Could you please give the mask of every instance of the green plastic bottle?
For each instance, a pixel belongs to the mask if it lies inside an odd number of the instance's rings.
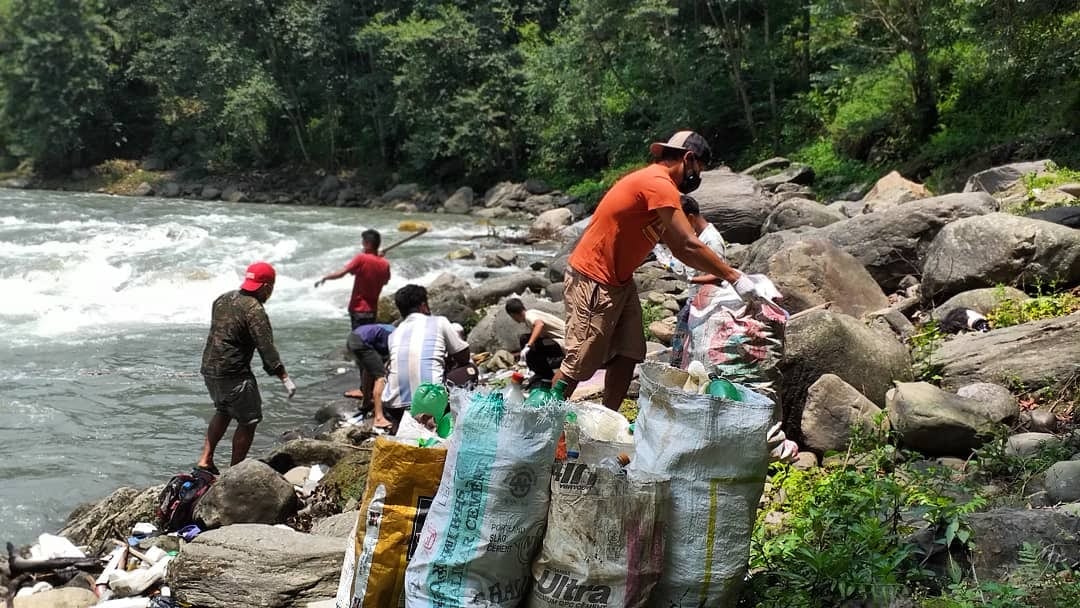
[[[560,401],[567,399],[565,393],[568,386],[565,380],[560,380],[555,383],[550,392],[551,397],[555,400]]]
[[[734,384],[727,380],[722,378],[714,378],[709,384],[707,390],[707,394],[723,398],[734,401],[741,401],[741,395],[738,389]]]

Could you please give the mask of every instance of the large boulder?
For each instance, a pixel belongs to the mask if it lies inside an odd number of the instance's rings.
[[[1019,181],[1026,175],[1033,173],[1037,174],[1045,172],[1050,161],[1046,160],[1014,163],[996,167],[975,173],[966,182],[963,192],[983,192],[994,194],[1007,190]]]
[[[886,395],[895,380],[905,380],[911,378],[911,361],[907,348],[891,334],[873,330],[851,316],[822,309],[818,309],[792,316],[786,328],[784,354],[779,365],[781,378],[779,384],[784,413],[785,427],[796,438],[801,438],[801,422],[803,410],[809,388],[824,374],[834,374],[864,395],[881,408],[885,403]]]
[[[26,596],[13,598],[13,608],[87,608],[99,604],[100,598],[92,591],[87,589],[74,587],[58,588]]]
[[[1000,305],[1008,301],[1022,302],[1030,298],[1024,293],[1014,287],[1004,287],[997,288],[982,288],[962,292],[950,298],[942,304],[933,309],[931,315],[933,319],[942,320],[952,311],[958,308],[972,309],[984,315],[989,313]]]
[[[781,171],[787,168],[792,164],[789,159],[782,157],[774,157],[769,159],[759,162],[741,171],[740,174],[750,176],[756,178],[761,178],[771,173]]]
[[[317,535],[335,538],[350,538],[357,521],[357,511],[354,510],[336,514],[326,518],[315,521],[312,527],[311,533]]]
[[[846,219],[844,215],[815,201],[803,198],[792,198],[779,203],[771,212],[766,219],[762,229],[763,234],[802,227],[823,227]]]
[[[850,441],[853,427],[859,427],[869,432],[875,429],[875,419],[882,410],[857,390],[834,374],[824,374],[809,387],[801,422],[803,445],[809,449],[820,454],[846,449]]]
[[[769,260],[766,273],[784,296],[784,306],[789,312],[796,313],[827,302],[833,302],[833,310],[856,317],[887,307],[889,300],[870,274],[853,256],[835,246],[829,241],[820,238],[796,242],[773,255]]]
[[[1022,509],[1000,508],[989,511],[968,514],[964,521],[971,530],[973,543],[970,557],[975,574],[982,580],[1004,580],[1024,565],[1020,554],[1026,545],[1048,548],[1053,547],[1054,551],[1049,553],[1054,561],[1070,565],[1080,562],[1080,544],[1073,540],[1080,537],[1080,517],[1071,516],[1057,509]]]
[[[1066,503],[1080,501],[1080,461],[1072,460],[1054,463],[1045,473],[1045,486],[1051,500],[1056,503]]]
[[[104,499],[96,503],[84,505],[73,511],[59,535],[66,537],[77,545],[89,546],[94,553],[102,553],[112,549],[111,540],[130,537],[133,526],[138,522],[153,522],[162,485],[141,489],[126,487],[120,488]]]
[[[1023,324],[982,333],[965,334],[943,343],[934,354],[934,360],[941,366],[942,382],[945,388],[957,387],[974,382],[1012,382],[1029,389],[1066,383],[1076,372],[1076,362],[1080,360],[1080,312],[1068,316]]]
[[[1049,222],[1075,229],[1080,229],[1080,206],[1066,206],[1062,207],[1054,207],[1047,209],[1043,209],[1026,214],[1026,217]]]
[[[765,177],[759,178],[759,183],[763,189],[770,190],[776,190],[781,184],[789,184],[810,185],[814,183],[815,174],[813,168],[807,165],[798,163],[793,163],[787,167],[771,175]]]
[[[541,212],[530,226],[530,237],[534,239],[554,239],[560,237],[565,229],[573,224],[573,213],[568,209],[563,207]]]
[[[879,211],[917,200],[931,197],[932,193],[923,185],[906,179],[897,171],[893,171],[880,179],[860,202],[861,206],[858,210],[859,214]]]
[[[387,206],[391,206],[400,203],[415,203],[421,196],[421,191],[419,185],[415,183],[407,183],[405,184],[398,184],[382,194],[378,199],[380,203]],[[326,182],[320,186],[320,192],[326,190]],[[337,185],[335,184],[334,190],[336,191]]]
[[[977,193],[973,194],[952,194],[915,201],[874,213],[862,215],[817,229],[806,228],[769,234],[753,245],[744,268],[752,272],[761,272],[770,256],[785,244],[795,240],[822,238],[829,240],[858,259],[887,293],[896,289],[904,277],[921,273],[926,251],[943,226],[962,218],[983,215],[997,210],[997,202],[989,195]]]
[[[765,194],[758,182],[753,177],[733,173],[727,168],[703,172],[701,185],[692,195],[699,203],[701,212],[707,220],[717,225],[725,240],[740,243],[752,243],[760,236],[762,227],[775,203],[772,198]]]
[[[443,205],[443,208],[446,213],[457,214],[468,214],[472,207],[475,195],[472,188],[466,186],[458,189],[449,197]]]
[[[296,513],[298,502],[292,485],[270,466],[260,461],[248,459],[224,471],[211,488],[199,500],[194,513],[194,518],[205,529],[215,528],[242,523],[280,524]]]
[[[477,309],[493,304],[505,296],[513,294],[521,294],[527,291],[540,292],[552,282],[540,274],[529,271],[524,271],[509,275],[498,277],[487,281],[466,293],[466,300],[469,306]]]
[[[1055,435],[1050,433],[1040,432],[1027,432],[1012,435],[1006,440],[1005,451],[1005,455],[1027,458],[1035,455],[1045,447],[1062,445],[1063,440]]]
[[[301,533],[268,525],[238,524],[200,534],[192,543],[184,545],[178,557],[169,565],[167,581],[177,599],[183,603],[206,608],[253,606],[272,608],[300,608],[311,602],[335,596],[347,540]]]
[[[484,201],[485,207],[489,208],[498,207],[517,207],[520,202],[524,201],[531,195],[523,184],[517,184],[509,182],[500,182],[488,190],[485,194]]]
[[[504,298],[488,308],[484,316],[469,334],[467,340],[473,352],[495,352],[499,350],[514,352],[520,349],[519,335],[529,332],[529,328],[514,321],[505,311]],[[520,298],[528,308],[535,308],[555,315],[561,318],[565,316],[565,309],[563,304],[540,299],[531,294],[525,294]]]
[[[304,438],[289,441],[275,448],[265,460],[267,464],[276,471],[283,474],[295,467],[323,464],[332,467],[352,451],[348,446],[328,441]]]
[[[429,296],[429,306],[433,314],[445,316],[452,322],[464,324],[475,314],[473,308],[468,304],[466,295],[472,290],[471,286],[463,277],[450,273],[442,273],[427,287]]]
[[[1015,399],[1011,409],[977,399],[964,397],[945,391],[925,382],[897,383],[896,388],[888,392],[887,407],[892,428],[900,433],[904,445],[928,455],[966,457],[991,437],[996,426],[1017,415]]]
[[[945,298],[965,290],[1002,284],[1015,285],[1058,282],[1068,287],[1080,281],[1080,231],[1048,222],[1001,213],[994,213],[983,216],[961,219],[943,228],[927,249],[923,271],[923,299]]]

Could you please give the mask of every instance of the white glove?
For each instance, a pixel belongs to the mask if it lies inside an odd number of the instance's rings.
[[[786,440],[769,453],[773,461],[777,461],[789,464],[793,463],[797,459],[799,452],[798,446],[794,441]]]
[[[291,398],[295,395],[297,387],[290,377],[286,376],[281,379],[284,388],[287,394],[287,398]]]
[[[749,295],[756,293],[756,284],[745,274],[740,274],[739,278],[732,284],[732,286],[738,295],[744,299]]]
[[[519,357],[521,362],[526,362],[526,358],[530,350],[530,346],[526,345],[521,350]]]

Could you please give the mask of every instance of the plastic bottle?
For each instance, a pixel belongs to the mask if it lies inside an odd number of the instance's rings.
[[[550,395],[553,400],[560,401],[567,399],[565,393],[568,385],[565,381],[561,379],[555,383],[550,392]]]
[[[509,384],[504,395],[504,403],[508,406],[518,406],[524,403],[525,397],[522,388],[522,383],[525,377],[520,373],[515,372],[511,375]]]
[[[185,481],[182,485],[179,492],[179,496],[182,501],[188,501],[192,499],[194,495],[195,489],[195,484],[191,481]]]
[[[567,413],[564,425],[563,435],[565,439],[566,449],[566,460],[577,460],[580,454],[580,429],[577,420],[577,414],[572,411]]]
[[[741,401],[741,395],[737,387],[732,383],[725,379],[714,376],[708,385],[707,393],[712,396],[718,396],[733,401]]]
[[[531,390],[528,396],[524,401],[525,405],[535,407],[540,407],[552,400],[552,397],[549,390],[538,387],[531,389]]]

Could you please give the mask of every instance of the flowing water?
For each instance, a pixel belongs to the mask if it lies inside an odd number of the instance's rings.
[[[213,298],[238,286],[247,263],[262,259],[275,265],[279,279],[267,309],[284,362],[300,388],[296,398],[288,402],[275,379],[263,377],[257,355],[254,364],[264,398],[264,421],[259,427],[253,454],[265,452],[282,432],[310,424],[313,411],[334,396],[304,389],[333,373],[338,364],[325,356],[341,346],[349,328],[345,307],[351,287],[350,277],[312,289],[313,280],[340,267],[357,252],[360,231],[370,227],[383,231],[384,246],[404,235],[396,231],[401,214],[369,210],[215,203],[0,189],[0,541],[28,542],[39,533],[56,530],[73,507],[124,485],[143,486],[161,482],[195,462],[212,408],[198,371]],[[466,217],[429,216],[435,230],[389,253],[393,277],[385,294],[408,282],[426,283],[445,270],[470,278],[479,263],[446,261],[448,250],[477,244],[468,237],[486,232]],[[228,434],[217,459],[228,460]]]

